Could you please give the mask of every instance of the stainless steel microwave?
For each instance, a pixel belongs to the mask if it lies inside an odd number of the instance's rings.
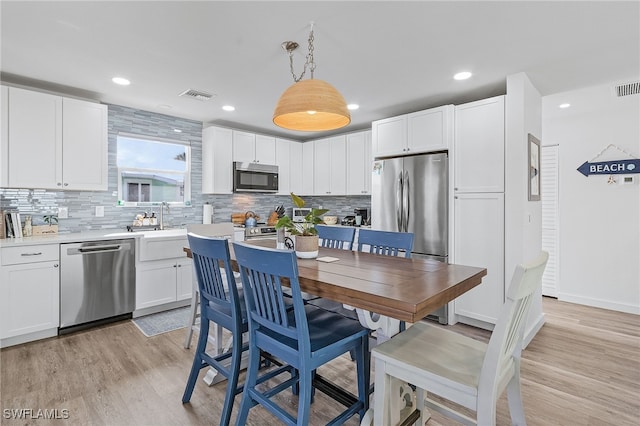
[[[242,162],[233,162],[233,192],[251,192],[274,193],[278,192],[278,166],[274,165],[268,165],[256,163]]]

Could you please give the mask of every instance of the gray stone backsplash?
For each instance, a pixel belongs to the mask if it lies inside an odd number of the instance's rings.
[[[68,207],[68,218],[59,220],[59,233],[65,233],[104,229],[124,229],[131,224],[136,214],[146,211],[158,213],[158,208],[140,207],[117,207],[117,191],[116,138],[119,133],[135,134],[189,142],[192,154],[191,195],[192,207],[171,207],[169,213],[165,213],[165,225],[172,227],[182,227],[192,223],[202,223],[203,203],[213,204],[215,222],[229,221],[233,212],[254,211],[265,222],[272,209],[282,204],[290,216],[292,204],[289,196],[265,194],[246,194],[218,195],[202,194],[202,177],[201,148],[202,122],[190,120],[114,105],[108,105],[108,145],[109,191],[63,191],[32,189],[0,189],[0,210],[18,209],[23,219],[25,215],[33,215],[33,225],[42,224],[44,215],[57,214],[58,207]],[[312,197],[304,197],[308,206],[326,208],[331,211],[327,214],[336,215],[341,219],[346,215],[352,214],[354,208],[370,208],[370,196],[350,196]],[[104,217],[95,217],[95,206],[104,206]],[[181,129],[182,133],[176,133],[173,129]]]

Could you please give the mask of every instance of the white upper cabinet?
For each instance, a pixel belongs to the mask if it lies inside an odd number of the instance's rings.
[[[253,162],[272,165],[276,164],[276,142],[275,137],[261,135],[257,135],[253,133],[233,130],[233,161],[242,162]]]
[[[372,162],[371,131],[364,131],[346,135],[347,163],[347,186],[346,193],[349,195],[369,195],[371,192],[371,170]]]
[[[0,177],[2,187],[72,190],[91,190],[100,191],[107,190],[108,182],[107,159],[107,106],[95,103],[17,88],[3,88],[3,120],[6,124],[2,139],[1,159],[3,172]]]
[[[303,143],[291,141],[289,145],[290,166],[289,187],[289,191],[284,195],[289,195],[290,191],[296,194],[304,194],[304,184],[303,186],[304,179],[303,156]],[[284,191],[279,191],[279,193],[284,194]]]
[[[213,126],[203,129],[202,144],[202,193],[232,194],[232,188],[233,138],[231,129],[216,127]]]
[[[68,189],[87,190],[108,190],[107,178],[108,172],[107,106],[73,99],[63,98],[63,150],[62,154],[63,172],[63,185],[68,186]]]
[[[449,149],[453,134],[453,114],[454,108],[451,104],[444,106],[372,122],[373,152],[375,157],[406,155],[443,150]]]
[[[314,190],[316,195],[346,195],[346,139],[345,135],[317,140],[313,142],[314,148]]]
[[[291,171],[292,167],[291,154],[291,145],[298,143],[293,141],[277,138],[276,141],[276,159],[275,163],[278,167],[278,194],[283,195],[289,195],[291,186]]]
[[[449,148],[453,139],[453,133],[454,105],[448,105],[440,107],[408,114],[408,135],[407,148],[409,153],[445,150]]]
[[[372,122],[373,151],[374,157],[381,157],[395,155],[402,155],[407,153],[407,114],[401,116],[389,118]]]
[[[302,146],[302,175],[300,192],[292,191],[298,195],[314,195],[314,142],[306,142],[301,144]]]
[[[454,175],[454,192],[504,192],[505,124],[504,95],[483,100],[460,105],[455,107]]]

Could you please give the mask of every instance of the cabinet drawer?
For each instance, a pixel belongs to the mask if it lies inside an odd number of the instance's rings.
[[[188,241],[185,235],[184,237],[167,239],[163,238],[141,238],[140,240],[139,261],[146,261],[166,259],[185,257],[187,256],[183,249],[188,246]]]
[[[59,244],[49,244],[47,245],[31,246],[9,247],[2,248],[2,266],[17,264],[50,261],[55,261],[59,260]]]

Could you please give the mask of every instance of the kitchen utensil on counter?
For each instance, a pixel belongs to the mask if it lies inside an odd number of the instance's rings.
[[[333,225],[337,224],[338,220],[338,217],[336,216],[324,216],[323,220],[325,224],[329,225]]]
[[[236,212],[231,214],[231,220],[234,225],[244,225],[245,223],[246,213],[240,213]]]
[[[245,226],[248,227],[255,227],[257,223],[257,219],[260,217],[251,211],[247,211],[245,215]]]

